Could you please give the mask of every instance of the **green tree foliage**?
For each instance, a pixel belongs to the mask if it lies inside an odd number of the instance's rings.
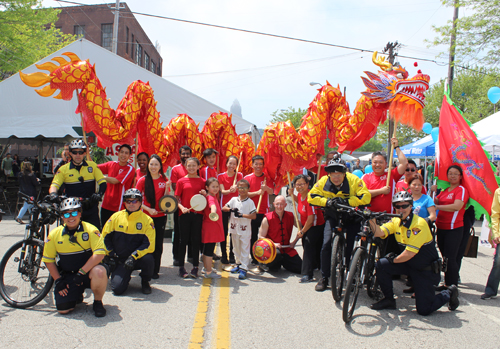
[[[73,35],[66,35],[54,27],[59,11],[52,8],[42,8],[42,0],[12,0],[10,1],[0,1],[0,81],[18,71],[23,69],[46,56],[66,45],[75,39]]]
[[[456,62],[463,62],[480,63],[485,65],[496,66],[500,63],[500,0],[458,0],[459,12],[459,17],[456,23],[457,40],[456,41]],[[450,45],[452,30],[452,20],[449,20],[447,25],[440,27],[433,27],[439,36],[434,39],[432,45]],[[455,0],[442,0],[442,3],[451,7],[455,6]],[[463,16],[464,11],[461,9],[466,8],[471,15]]]

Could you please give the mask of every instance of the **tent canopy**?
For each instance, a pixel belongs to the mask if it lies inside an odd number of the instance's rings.
[[[500,112],[497,112],[472,125],[472,129],[477,133],[478,139],[484,143],[484,149],[492,154],[495,146],[495,152],[497,155],[500,151]]]
[[[412,143],[400,147],[401,150],[406,157],[411,158],[420,158],[431,157],[435,156],[435,145],[430,135],[427,136]],[[396,154],[394,151],[394,157]]]
[[[214,112],[230,112],[218,106],[107,50],[84,39],[80,39],[59,50],[36,63],[43,63],[66,52],[73,52],[83,60],[89,60],[90,64],[95,64],[96,73],[106,91],[111,107],[115,109],[125,94],[126,89],[133,81],[138,80],[149,82],[154,91],[161,122],[166,126],[171,119],[182,113],[188,114],[192,119],[202,127],[206,119]],[[76,97],[69,101],[39,96],[32,87],[25,85],[19,77],[18,73],[0,83],[0,125],[0,140],[14,136],[18,138],[63,138],[67,136],[78,137],[73,127],[80,126],[80,115],[75,113],[77,106]],[[255,144],[261,139],[255,125],[234,114],[232,120],[238,134],[251,133]],[[24,73],[32,73],[40,70],[33,65],[23,70]]]

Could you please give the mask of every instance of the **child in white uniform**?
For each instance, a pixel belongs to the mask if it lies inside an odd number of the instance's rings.
[[[247,180],[243,179],[237,182],[239,197],[233,197],[221,210],[226,212],[230,211],[232,212],[229,223],[229,232],[233,240],[233,250],[235,255],[236,265],[231,271],[233,273],[239,273],[238,279],[246,279],[246,276],[250,262],[251,236],[251,220],[256,218],[256,208],[254,202],[248,196],[250,185]]]

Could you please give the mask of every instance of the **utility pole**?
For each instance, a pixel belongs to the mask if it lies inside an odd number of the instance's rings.
[[[389,41],[383,50],[383,52],[388,54],[388,59],[389,63],[394,64],[395,56],[397,56],[397,52],[395,52],[400,46],[400,45],[397,41],[393,43]],[[394,124],[393,120],[389,118],[389,129],[388,136],[387,151],[389,154],[391,147],[391,140],[394,130]]]
[[[116,0],[115,10],[114,15],[113,34],[112,41],[112,52],[116,54],[117,54],[118,33],[119,15],[120,0]]]
[[[454,5],[454,11],[452,29],[451,35],[450,50],[449,59],[448,78],[449,94],[451,97],[452,91],[452,87],[454,75],[454,62],[455,58],[456,40],[456,24],[458,19],[459,9],[459,4],[458,0],[455,0]]]

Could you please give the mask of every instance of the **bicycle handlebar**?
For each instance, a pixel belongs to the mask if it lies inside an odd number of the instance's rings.
[[[368,209],[369,208],[361,209],[357,207],[353,207],[336,203],[335,203],[334,207],[338,210],[340,209],[341,212],[346,212],[351,215],[356,215],[366,220],[374,219],[397,218],[402,218],[402,214],[398,214],[386,213],[385,211],[381,212],[373,212]]]

